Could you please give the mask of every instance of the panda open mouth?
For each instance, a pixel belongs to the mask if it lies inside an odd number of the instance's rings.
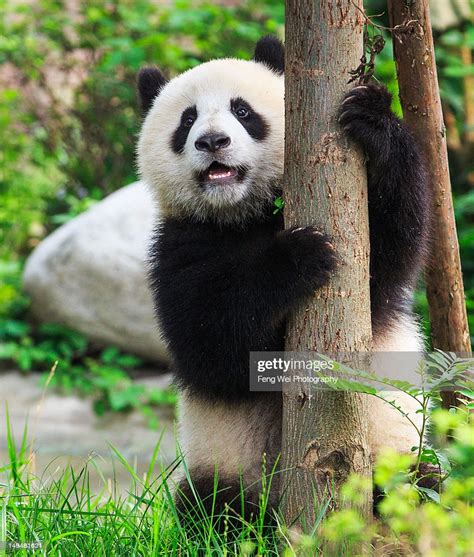
[[[216,161],[215,161],[205,170],[199,174],[199,180],[202,185],[223,185],[242,180],[245,174],[245,170],[238,167],[230,167]]]

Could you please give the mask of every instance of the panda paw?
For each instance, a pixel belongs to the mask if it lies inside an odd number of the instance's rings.
[[[338,258],[330,238],[315,228],[310,226],[302,228],[293,228],[282,231],[278,236],[279,247],[288,252],[288,257],[292,260],[295,265],[298,276],[310,285],[312,290],[320,287],[327,283],[331,275],[336,269],[338,262]]]
[[[340,110],[339,123],[346,134],[352,139],[360,144],[370,156],[383,150],[390,140],[390,131],[398,121],[390,109],[392,96],[385,87],[373,83],[354,87],[345,97]]]

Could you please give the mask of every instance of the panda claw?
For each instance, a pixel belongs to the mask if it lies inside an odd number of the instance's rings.
[[[353,101],[356,97],[355,95],[349,94],[350,95],[346,97],[342,103],[342,105],[344,105],[349,102]]]
[[[357,95],[354,93],[359,92],[370,89],[369,88],[369,87],[365,85],[359,85],[361,86],[354,87],[348,94],[341,104],[343,105],[347,103],[351,102],[357,99]]]
[[[338,118],[338,122],[341,124],[345,117],[349,116],[349,111],[343,111],[345,112],[341,113],[340,117]],[[342,125],[343,129],[346,129],[348,127],[347,123],[345,126],[344,124]]]

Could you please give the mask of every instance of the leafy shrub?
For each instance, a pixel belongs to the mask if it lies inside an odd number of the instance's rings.
[[[347,533],[349,524],[349,540],[353,543],[370,543],[385,554],[408,555],[444,555],[467,556],[472,554],[472,533],[474,529],[474,478],[473,474],[474,450],[474,422],[468,416],[470,404],[458,411],[435,410],[432,419],[436,436],[445,439],[449,431],[452,441],[442,449],[443,461],[449,466],[449,474],[444,482],[441,494],[427,493],[411,482],[413,459],[387,450],[379,459],[374,470],[374,477],[379,487],[385,490],[385,496],[379,507],[381,520],[368,523],[353,509],[344,509],[332,514],[324,524],[323,533],[326,538],[340,547],[348,543]],[[342,493],[348,503],[357,504],[362,489],[368,487],[362,478],[352,477],[344,487]]]
[[[0,135],[2,139],[2,147],[0,154],[0,258],[16,258],[33,248],[44,234],[45,215],[48,204],[65,179],[54,158],[43,146],[44,130],[31,116],[22,110],[18,91],[7,90],[0,91]]]
[[[100,350],[93,347],[84,336],[63,326],[51,324],[44,324],[35,328],[23,321],[11,320],[0,320],[0,361],[13,363],[22,371],[43,371],[42,381],[67,394],[72,392],[93,398],[95,413],[102,415],[107,412],[122,412],[137,409],[147,417],[151,427],[157,427],[157,422],[153,407],[159,405],[175,405],[176,397],[173,388],[161,390],[136,383],[130,373],[143,364],[142,360],[133,355],[125,354],[113,346]]]

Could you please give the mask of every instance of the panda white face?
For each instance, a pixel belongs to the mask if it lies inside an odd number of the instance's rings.
[[[138,146],[138,163],[141,176],[158,196],[162,210],[166,216],[186,216],[201,220],[212,219],[222,222],[244,222],[248,217],[257,215],[273,196],[283,172],[284,128],[284,86],[283,77],[262,64],[254,61],[223,59],[205,63],[173,79],[163,87],[151,104],[142,129]]]

